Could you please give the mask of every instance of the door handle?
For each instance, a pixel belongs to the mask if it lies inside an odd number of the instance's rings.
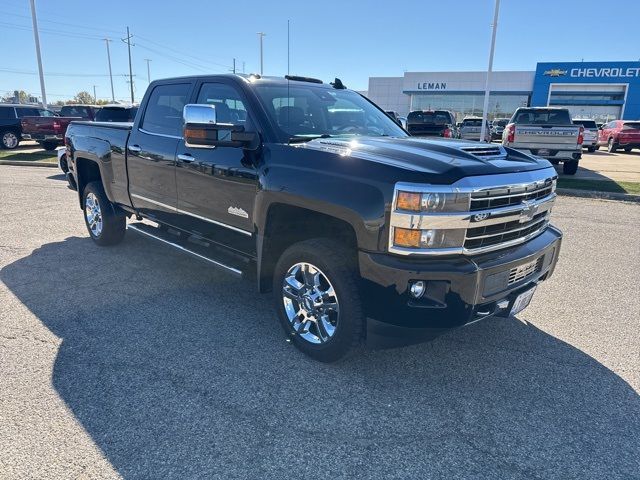
[[[129,152],[134,153],[139,153],[143,150],[142,149],[139,145],[129,145],[128,148]]]
[[[197,159],[190,154],[180,154],[177,156],[178,160],[179,160],[185,163],[191,163],[195,161]]]

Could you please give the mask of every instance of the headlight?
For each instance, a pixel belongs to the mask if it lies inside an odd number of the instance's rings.
[[[458,248],[463,245],[465,237],[465,229],[450,229],[446,230],[432,229],[427,229],[421,230],[396,227],[394,229],[394,245],[399,247],[424,249],[435,248]]]
[[[440,212],[463,212],[469,210],[470,196],[468,193],[429,192],[427,193],[402,191],[398,191],[396,201],[396,209],[414,212],[429,212],[433,213]]]

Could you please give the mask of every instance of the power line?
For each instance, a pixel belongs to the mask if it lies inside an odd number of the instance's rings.
[[[46,76],[72,77],[83,77],[87,78],[98,77],[108,77],[108,74],[93,74],[77,73],[55,72],[46,72]],[[12,73],[24,75],[38,75],[38,72],[25,70],[18,70],[12,69],[0,68],[0,71],[8,73]],[[117,76],[129,76],[126,74],[114,74]]]

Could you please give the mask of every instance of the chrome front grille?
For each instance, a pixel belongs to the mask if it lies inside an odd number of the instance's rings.
[[[522,223],[518,220],[467,229],[464,244],[464,248],[468,250],[478,249],[483,247],[487,247],[527,237],[543,229],[547,226],[550,212],[546,211],[537,214],[529,221]]]
[[[554,180],[550,178],[540,182],[535,182],[531,184],[482,190],[471,194],[471,198],[470,211],[484,210],[499,207],[519,205],[532,200],[537,200],[545,197],[552,193],[554,188]]]

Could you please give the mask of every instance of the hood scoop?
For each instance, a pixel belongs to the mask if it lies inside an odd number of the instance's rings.
[[[502,146],[498,145],[481,144],[477,146],[468,146],[462,147],[459,149],[478,158],[492,160],[507,159],[507,152]]]

